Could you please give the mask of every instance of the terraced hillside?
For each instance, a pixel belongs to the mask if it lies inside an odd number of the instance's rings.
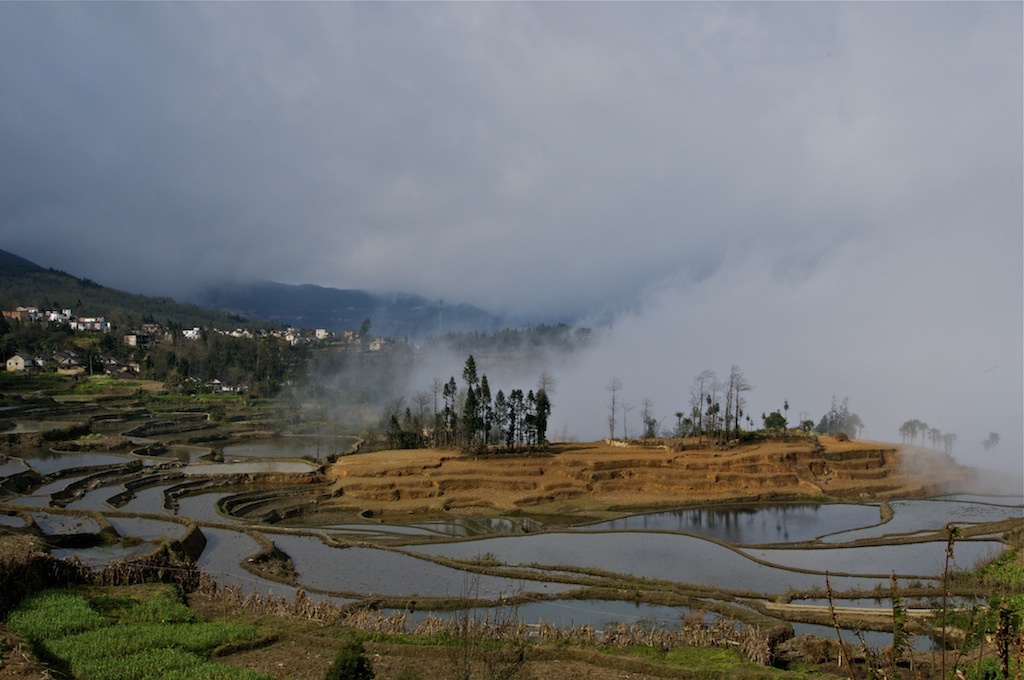
[[[676,442],[654,447],[589,443],[557,444],[548,455],[472,457],[430,450],[383,451],[343,458],[325,471],[334,481],[330,498],[320,498],[319,512],[359,512],[367,516],[430,514],[454,510],[469,511],[575,516],[644,507],[670,506],[696,502],[782,498],[831,498],[847,500],[922,496],[968,486],[970,473],[940,452],[884,444],[819,438],[796,437],[729,448],[687,448]]]

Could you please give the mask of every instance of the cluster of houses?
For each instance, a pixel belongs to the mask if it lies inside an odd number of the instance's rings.
[[[2,313],[5,318],[12,320],[59,324],[67,324],[72,330],[85,331],[108,332],[112,330],[112,324],[103,317],[76,317],[70,309],[40,311],[38,308],[18,306],[15,310],[11,311],[4,310]]]
[[[86,373],[125,374],[139,372],[141,366],[136,362],[123,362],[109,355],[101,354],[84,359],[74,351],[63,351],[34,355],[19,351],[6,360],[6,370],[11,372],[40,371],[56,372],[65,375],[77,375]]]
[[[85,360],[73,351],[63,351],[42,355],[33,355],[20,351],[6,359],[6,370],[14,372],[31,371],[55,371],[60,374],[73,375],[86,373],[127,374],[140,372],[138,362],[123,362],[108,354],[91,355]],[[18,306],[15,310],[2,312],[4,318],[13,321],[52,324],[65,324],[73,330],[106,333],[113,331],[112,324],[103,317],[77,317],[68,309],[44,311],[34,307]],[[311,331],[292,328],[257,331],[240,328],[231,331],[216,329],[204,330],[198,327],[181,330],[182,337],[187,340],[200,340],[206,331],[235,337],[251,339],[270,336],[276,337],[292,345],[330,341],[336,335],[327,329],[322,328]],[[160,342],[169,342],[173,340],[171,332],[159,324],[144,324],[139,328],[123,335],[124,344],[133,348],[149,348]],[[372,338],[366,347],[371,351],[380,351],[396,341],[389,338]],[[339,339],[346,344],[360,343],[361,337],[354,331],[346,331]],[[238,387],[230,387],[215,381],[209,388],[215,391],[239,391]]]

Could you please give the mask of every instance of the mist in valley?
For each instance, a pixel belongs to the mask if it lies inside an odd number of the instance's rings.
[[[950,262],[931,254],[932,265],[915,270],[930,275],[895,289],[888,282],[902,277],[906,261],[919,256],[915,248],[900,249],[895,245],[887,250],[851,247],[835,252],[815,267],[787,267],[770,253],[750,252],[711,276],[696,282],[670,279],[650,290],[633,309],[602,325],[573,327],[589,329],[577,342],[545,344],[535,340],[502,352],[474,352],[433,341],[418,349],[409,360],[408,372],[391,386],[404,405],[413,407],[416,393],[430,393],[432,383],[454,377],[459,385],[467,354],[473,353],[481,373],[487,374],[492,390],[536,389],[542,372],[554,378],[548,438],[553,441],[592,441],[607,437],[611,380],[621,383],[615,436],[641,437],[645,401],[663,434],[674,431],[678,412],[688,416],[694,377],[709,369],[723,382],[735,365],[752,388],[744,394],[742,427],[762,428],[764,414],[785,413],[792,428],[807,419],[817,424],[833,402],[845,400],[863,423],[860,439],[901,443],[900,425],[914,418],[943,433],[955,435],[951,454],[961,464],[993,472],[1002,489],[1020,487],[1024,461],[1021,431],[1022,389],[1021,316],[1008,308],[997,320],[973,303],[986,293],[986,283],[942,275]],[[999,434],[999,443],[988,449],[982,444],[992,431]],[[945,301],[942,310],[919,304],[920,299]],[[930,449],[933,445],[923,433],[913,443]]]

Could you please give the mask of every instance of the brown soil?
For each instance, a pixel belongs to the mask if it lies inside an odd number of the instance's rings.
[[[46,665],[37,660],[32,653],[27,643],[14,633],[4,624],[0,624],[0,680],[7,680],[36,679],[51,677]]]
[[[427,516],[453,512],[478,515],[518,513],[575,521],[604,513],[724,501],[827,498],[849,500],[919,497],[969,485],[970,472],[939,452],[879,443],[794,437],[728,448],[713,448],[675,441],[654,447],[603,443],[553,444],[545,454],[470,456],[453,451],[419,450],[382,451],[345,457],[329,468],[327,474],[335,479],[332,499],[320,502],[320,512],[360,512],[377,517]]]

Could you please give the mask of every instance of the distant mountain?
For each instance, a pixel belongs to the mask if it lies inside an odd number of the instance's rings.
[[[44,268],[21,257],[6,251],[0,250],[0,278],[16,277],[25,274],[45,271]]]
[[[255,281],[246,283],[228,283],[207,287],[188,298],[194,304],[245,316],[267,319],[286,325],[305,328],[325,328],[333,331],[358,330],[366,319],[370,319],[372,335],[402,338],[419,338],[451,332],[474,331],[494,331],[501,327],[501,318],[469,304],[452,304],[404,293],[376,294],[361,290],[337,289],[308,284],[292,285],[268,281]]]
[[[81,279],[59,270],[45,268],[9,252],[0,250],[0,309],[9,310],[18,306],[35,307],[42,309],[71,309],[76,316],[103,316],[120,328],[136,327],[146,321],[189,328],[196,326],[230,329],[244,325],[257,328],[271,326],[269,321],[245,319],[218,311],[180,303],[170,298],[145,296],[121,291],[100,285],[88,279]]]
[[[338,332],[359,329],[366,318],[370,318],[372,335],[402,338],[420,338],[440,332],[493,331],[501,328],[501,318],[471,305],[443,303],[412,294],[375,294],[360,290],[343,290],[312,285],[290,285],[266,281],[211,285],[190,296],[184,304],[167,297],[152,297],[119,291],[58,270],[45,268],[10,252],[0,250],[0,309],[12,309],[18,305],[44,308],[70,308],[77,316],[104,316],[118,326],[134,326],[146,321],[189,327],[197,326],[230,329],[244,325],[253,328],[262,328],[275,323],[302,328],[324,328]]]

